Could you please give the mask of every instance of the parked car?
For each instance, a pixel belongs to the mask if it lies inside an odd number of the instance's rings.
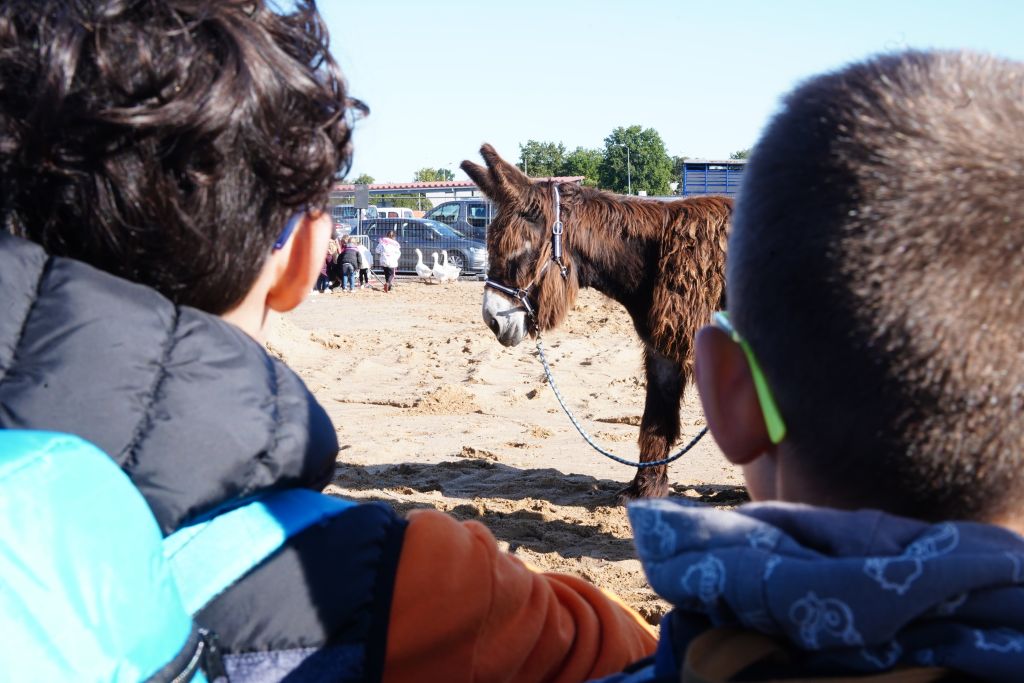
[[[340,229],[341,234],[349,234],[356,225],[362,220],[374,219],[378,217],[378,210],[376,206],[370,204],[366,209],[362,211],[351,205],[337,205],[330,208],[333,226],[336,230]]]
[[[374,249],[378,240],[392,230],[396,232],[396,238],[402,246],[402,253],[399,263],[398,271],[415,272],[416,258],[415,249],[420,249],[426,264],[431,265],[431,252],[447,251],[449,263],[459,266],[464,273],[485,273],[489,264],[484,241],[467,237],[443,223],[425,218],[419,219],[379,219],[363,221],[353,233],[366,236]],[[379,256],[375,253],[375,267],[379,266]]]
[[[444,202],[434,207],[424,214],[424,218],[432,219],[446,224],[468,237],[486,241],[486,230],[496,213],[496,209],[491,201],[486,199],[463,199]]]

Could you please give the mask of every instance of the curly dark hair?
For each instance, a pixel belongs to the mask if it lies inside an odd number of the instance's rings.
[[[7,0],[0,5],[0,216],[6,229],[43,245],[50,253],[80,259],[110,273],[154,287],[175,302],[218,314],[236,306],[252,286],[282,226],[295,211],[324,206],[335,174],[349,169],[351,120],[366,107],[347,97],[344,79],[329,53],[327,34],[313,0],[300,0],[285,14],[262,0]]]

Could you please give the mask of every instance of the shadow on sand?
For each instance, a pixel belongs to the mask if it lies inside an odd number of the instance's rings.
[[[567,558],[589,557],[611,561],[635,559],[636,555],[623,514],[615,505],[614,498],[623,483],[579,474],[565,474],[553,469],[522,470],[486,460],[468,459],[433,464],[415,463],[364,466],[338,463],[333,485],[347,492],[368,492],[357,496],[360,500],[384,502],[400,513],[419,508],[439,508],[461,520],[473,519],[484,523],[498,539],[508,543],[511,552],[522,546],[538,553],[556,553]],[[675,485],[671,498],[720,507],[733,507],[748,500],[745,488],[735,486],[697,486]],[[575,506],[583,509],[578,515],[566,510],[553,511],[552,506]],[[508,501],[507,505],[486,504],[481,500]]]
[[[339,487],[355,490],[404,487],[423,493],[436,491],[447,497],[460,498],[484,497],[511,500],[540,499],[555,505],[574,505],[592,509],[615,506],[614,496],[624,483],[620,481],[594,478],[588,475],[566,474],[552,468],[524,470],[482,459],[461,459],[432,464],[412,463],[367,466],[343,463],[338,464],[333,483]],[[677,483],[672,485],[670,498],[728,508],[749,502],[745,487],[730,485],[691,485]]]
[[[335,472],[334,485],[355,490],[391,487],[407,487],[422,493],[437,492],[448,498],[498,498],[514,501],[533,499],[547,501],[553,505],[577,505],[591,509],[614,506],[615,493],[623,487],[623,482],[610,479],[600,479],[584,474],[565,474],[552,468],[523,470],[482,459],[462,459],[431,464],[421,463],[401,463],[397,465],[357,465],[339,463]],[[693,485],[675,483],[669,498],[722,507],[733,507],[750,501],[744,487],[725,484],[707,484]]]

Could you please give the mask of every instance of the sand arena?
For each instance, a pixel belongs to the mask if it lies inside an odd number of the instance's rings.
[[[655,624],[667,607],[648,587],[634,554],[625,509],[613,505],[613,493],[632,478],[635,470],[603,458],[583,441],[562,412],[545,379],[532,341],[510,349],[502,348],[480,319],[483,284],[472,280],[438,286],[401,278],[395,292],[385,295],[380,289],[313,296],[292,313],[273,319],[267,347],[291,365],[307,383],[333,419],[341,446],[335,479],[328,492],[362,500],[381,500],[401,511],[428,506],[484,523],[504,546],[535,567],[580,575],[619,594]],[[640,346],[627,316],[618,304],[585,289],[561,329],[545,334],[544,342],[561,390],[587,430],[608,450],[632,460],[638,457],[636,439],[645,396]],[[710,436],[669,469],[673,496],[731,507],[744,500],[741,473],[722,458]],[[681,416],[683,439],[688,441],[705,423],[695,391],[686,393]]]

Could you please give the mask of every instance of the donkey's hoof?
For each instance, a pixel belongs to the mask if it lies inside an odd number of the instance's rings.
[[[615,492],[614,503],[619,506],[623,506],[631,501],[641,497],[634,482],[627,486]]]
[[[635,479],[627,486],[615,493],[615,501],[617,505],[624,505],[630,501],[642,498],[658,498],[667,497],[669,490],[669,486],[667,476]]]

